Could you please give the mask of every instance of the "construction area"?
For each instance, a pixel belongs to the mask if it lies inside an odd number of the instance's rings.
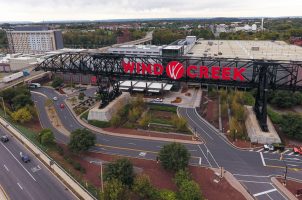
[[[227,58],[250,59],[280,60],[289,61],[302,61],[302,47],[294,45],[290,45],[282,41],[268,41],[246,40],[207,40],[199,39],[196,43],[194,47],[190,50],[189,55],[195,57],[208,57]]]

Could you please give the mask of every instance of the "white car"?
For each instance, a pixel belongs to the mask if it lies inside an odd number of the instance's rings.
[[[264,150],[267,151],[274,151],[274,146],[270,144],[265,144],[264,146]]]
[[[163,99],[159,98],[155,98],[157,99],[153,99],[153,102],[163,102]]]
[[[53,97],[53,100],[56,101],[58,100],[58,97]]]

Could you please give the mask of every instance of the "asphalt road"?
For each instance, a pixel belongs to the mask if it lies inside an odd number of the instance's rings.
[[[15,138],[4,128],[0,125],[0,136],[4,135],[8,135],[10,140],[9,142],[5,143],[0,142],[0,183],[10,198],[12,200],[58,200],[68,200],[77,199],[39,160],[20,143],[20,141]],[[26,163],[22,162],[20,152],[30,156],[32,162]]]
[[[273,176],[284,174],[285,165],[289,166],[288,177],[302,180],[302,172],[298,169],[302,164],[302,159],[294,155],[284,155],[284,161],[278,161],[280,154],[264,153],[260,152],[239,150],[233,147],[222,134],[210,125],[198,115],[195,109],[191,108],[179,108],[179,114],[186,118],[190,127],[205,141],[205,144],[197,145],[186,145],[192,157],[189,164],[208,166],[211,167],[222,167],[232,173],[247,189],[256,199],[271,199],[282,200],[287,198],[275,188],[270,179]],[[152,141],[119,137],[112,136],[100,133],[96,133],[97,137],[97,143],[96,147],[92,148],[92,151],[126,156],[137,157],[148,159],[155,159],[157,154],[160,149],[167,142]],[[78,128],[83,128],[72,115],[67,106],[62,110],[59,104],[64,103],[65,95],[59,95],[52,89],[43,87],[35,90],[45,95],[50,98],[59,97],[55,104],[56,109],[64,126],[68,131],[72,131]],[[65,143],[68,142],[68,137],[64,136],[53,127],[51,125],[45,111],[45,102],[46,98],[38,94],[33,93],[32,97],[35,102],[38,109],[41,122],[43,127],[50,127],[55,133],[58,140]]]

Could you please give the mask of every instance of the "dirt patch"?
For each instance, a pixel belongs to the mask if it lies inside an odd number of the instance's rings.
[[[287,180],[286,185],[285,187],[294,195],[296,195],[297,191],[297,190],[302,189],[302,183],[297,182],[289,180]],[[283,179],[281,178],[277,178],[277,180],[281,183],[283,183]],[[302,195],[298,197],[296,197],[300,200],[302,200]]]
[[[213,182],[215,175],[213,171],[205,168],[190,166],[189,169],[192,174],[193,179],[198,183],[206,199],[224,199],[243,200],[244,198],[241,193],[234,189],[227,181],[223,179],[218,183]],[[152,183],[156,188],[161,189],[168,189],[173,191],[177,191],[177,188],[173,181],[173,173],[168,172],[161,167],[160,163],[157,163],[154,161],[133,158],[129,158],[135,167],[143,169],[143,173],[149,176]],[[92,164],[78,156],[76,160],[81,163],[84,168],[85,166],[87,173],[83,176],[92,183],[98,184],[96,186],[100,187],[100,180],[98,176],[100,173],[100,166]],[[82,156],[87,156],[91,158],[95,158],[101,160],[111,162],[122,157],[109,155],[98,153],[86,153]]]
[[[134,135],[147,136],[151,137],[166,138],[174,139],[187,140],[192,140],[192,136],[188,135],[182,135],[170,133],[163,133],[140,130],[131,129],[123,128],[113,128],[109,127],[111,128],[102,128],[106,131],[118,133],[123,134]]]
[[[40,122],[38,118],[34,119],[30,122],[26,123],[23,124],[23,125],[28,128],[34,132],[38,133],[42,131],[43,127],[42,129]]]

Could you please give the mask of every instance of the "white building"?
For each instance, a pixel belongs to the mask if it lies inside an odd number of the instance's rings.
[[[45,27],[34,27],[27,26],[23,27],[16,27],[14,31],[8,31],[6,32],[8,40],[10,51],[12,53],[35,54],[44,53],[50,51],[52,51],[63,48],[63,40],[61,31],[49,30]]]

